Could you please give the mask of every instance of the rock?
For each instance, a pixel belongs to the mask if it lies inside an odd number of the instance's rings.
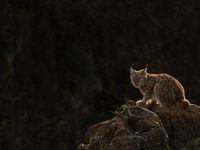
[[[170,148],[173,149],[180,149],[182,150],[188,142],[197,138],[200,137],[200,106],[192,104],[190,105],[186,109],[174,108],[162,108],[158,109],[155,111],[161,120],[167,132],[169,139]]]
[[[200,146],[200,136],[199,138],[189,141],[186,146],[183,150],[199,150]]]
[[[78,150],[134,150],[148,149],[159,150],[168,150],[168,137],[166,132],[158,116],[153,112],[148,110],[148,109],[136,106],[132,106],[136,103],[128,103],[132,105],[124,105],[114,113],[116,115],[113,119],[91,126],[85,135],[83,142],[79,145]]]
[[[170,149],[175,150],[192,150],[190,149],[198,150],[200,143],[200,106],[192,104],[185,108],[169,107],[171,108],[160,108],[155,105],[150,105],[145,108],[137,106],[135,102],[131,101],[128,101],[127,104],[121,106],[113,113],[115,116],[113,119],[94,125],[90,127],[85,135],[81,144],[79,145],[78,150],[97,150],[101,149],[110,150],[140,150],[144,149],[163,150],[168,149],[168,144]]]

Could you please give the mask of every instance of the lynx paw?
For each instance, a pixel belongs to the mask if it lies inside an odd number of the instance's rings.
[[[136,106],[145,106],[147,104],[145,103],[141,100],[140,100],[136,102]]]
[[[158,103],[152,99],[149,99],[146,103],[146,105],[157,105]]]

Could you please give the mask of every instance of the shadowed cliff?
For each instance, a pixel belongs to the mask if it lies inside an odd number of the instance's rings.
[[[149,63],[149,72],[158,73],[163,72],[171,74],[179,80],[185,88],[187,99],[192,100],[192,103],[200,104],[199,100],[200,70],[198,66],[199,62],[199,0],[194,0],[188,1],[168,0],[164,2],[156,0],[151,2],[143,0],[108,1],[104,0],[92,0],[79,1],[63,0],[59,1],[55,0],[44,0],[40,1],[30,0],[8,0],[1,0],[0,5],[0,115],[0,149],[30,150],[61,149],[72,150],[76,148],[89,125],[108,119],[113,115],[109,112],[114,110],[119,106],[129,99],[139,99],[141,96],[137,89],[132,88],[129,83],[129,68],[132,62],[137,70]]]

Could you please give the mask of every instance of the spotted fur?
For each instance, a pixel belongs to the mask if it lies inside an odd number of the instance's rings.
[[[134,87],[138,88],[143,96],[143,99],[137,102],[138,105],[142,104],[146,104],[148,100],[152,100],[152,99],[158,103],[161,107],[166,106],[164,107],[177,106],[181,106],[185,107],[189,105],[189,101],[185,99],[185,94],[184,89],[180,82],[176,79],[173,77],[169,75],[164,73],[160,74],[151,74],[147,73],[147,68],[145,68],[141,70],[136,70],[131,67],[130,70],[130,80]]]

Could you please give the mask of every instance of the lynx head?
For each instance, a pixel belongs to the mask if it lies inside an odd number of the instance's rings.
[[[132,83],[134,87],[139,88],[145,84],[147,77],[147,65],[144,69],[140,70],[137,70],[133,69],[132,65],[130,68],[130,77],[131,83]]]

